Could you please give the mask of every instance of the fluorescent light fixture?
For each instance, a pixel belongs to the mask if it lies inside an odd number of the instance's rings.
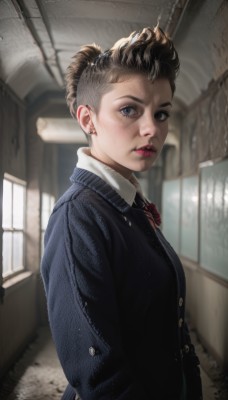
[[[85,136],[76,120],[64,118],[38,118],[36,125],[37,125],[37,132],[43,141],[47,142],[58,143],[88,143]]]

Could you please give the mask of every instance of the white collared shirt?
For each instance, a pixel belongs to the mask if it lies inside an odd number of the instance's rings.
[[[92,157],[89,147],[80,147],[77,152],[78,158],[77,167],[91,172],[97,175],[112,187],[131,207],[135,198],[136,192],[138,192],[142,195],[141,185],[133,173],[129,181],[119,173],[110,167],[98,160]]]

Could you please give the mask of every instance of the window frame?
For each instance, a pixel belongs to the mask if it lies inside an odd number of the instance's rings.
[[[26,229],[26,212],[27,190],[27,185],[25,181],[7,173],[4,173],[3,182],[3,192],[4,190],[4,181],[8,181],[12,184],[11,203],[11,227],[4,227],[3,222],[3,212],[4,214],[3,205],[3,201],[2,204],[2,261],[2,269],[1,273],[2,277],[2,281],[3,283],[12,278],[26,271],[25,263]],[[14,191],[14,185],[20,185],[23,189],[23,224],[22,228],[15,228],[13,223]],[[12,232],[11,255],[10,253],[11,261],[11,272],[4,274],[3,245],[3,236],[5,232]],[[13,265],[13,259],[14,255],[13,253],[14,249],[13,242],[13,233],[22,233],[23,242],[22,249],[22,265],[15,269]]]
[[[56,199],[54,195],[50,193],[43,191],[42,190],[41,197],[41,206],[40,225],[40,250],[41,258],[42,258],[44,251],[44,237],[47,226],[47,224],[55,204]],[[45,202],[44,199],[44,195],[47,199],[48,197],[48,208],[45,208],[44,206]],[[46,213],[46,217],[45,219],[45,215]],[[48,219],[47,217],[48,214]]]

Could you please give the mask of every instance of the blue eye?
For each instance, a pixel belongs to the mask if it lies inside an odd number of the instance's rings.
[[[170,115],[168,111],[161,110],[161,111],[156,112],[154,116],[156,120],[161,121],[159,122],[163,122],[166,121],[169,117]]]
[[[136,113],[136,111],[134,107],[130,106],[126,106],[122,108],[121,107],[120,113],[125,117],[131,117],[135,115]]]

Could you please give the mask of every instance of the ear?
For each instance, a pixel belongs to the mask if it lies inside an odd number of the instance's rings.
[[[84,105],[80,105],[77,109],[76,114],[77,119],[83,131],[88,134],[94,129],[91,115],[91,111],[88,107]]]

